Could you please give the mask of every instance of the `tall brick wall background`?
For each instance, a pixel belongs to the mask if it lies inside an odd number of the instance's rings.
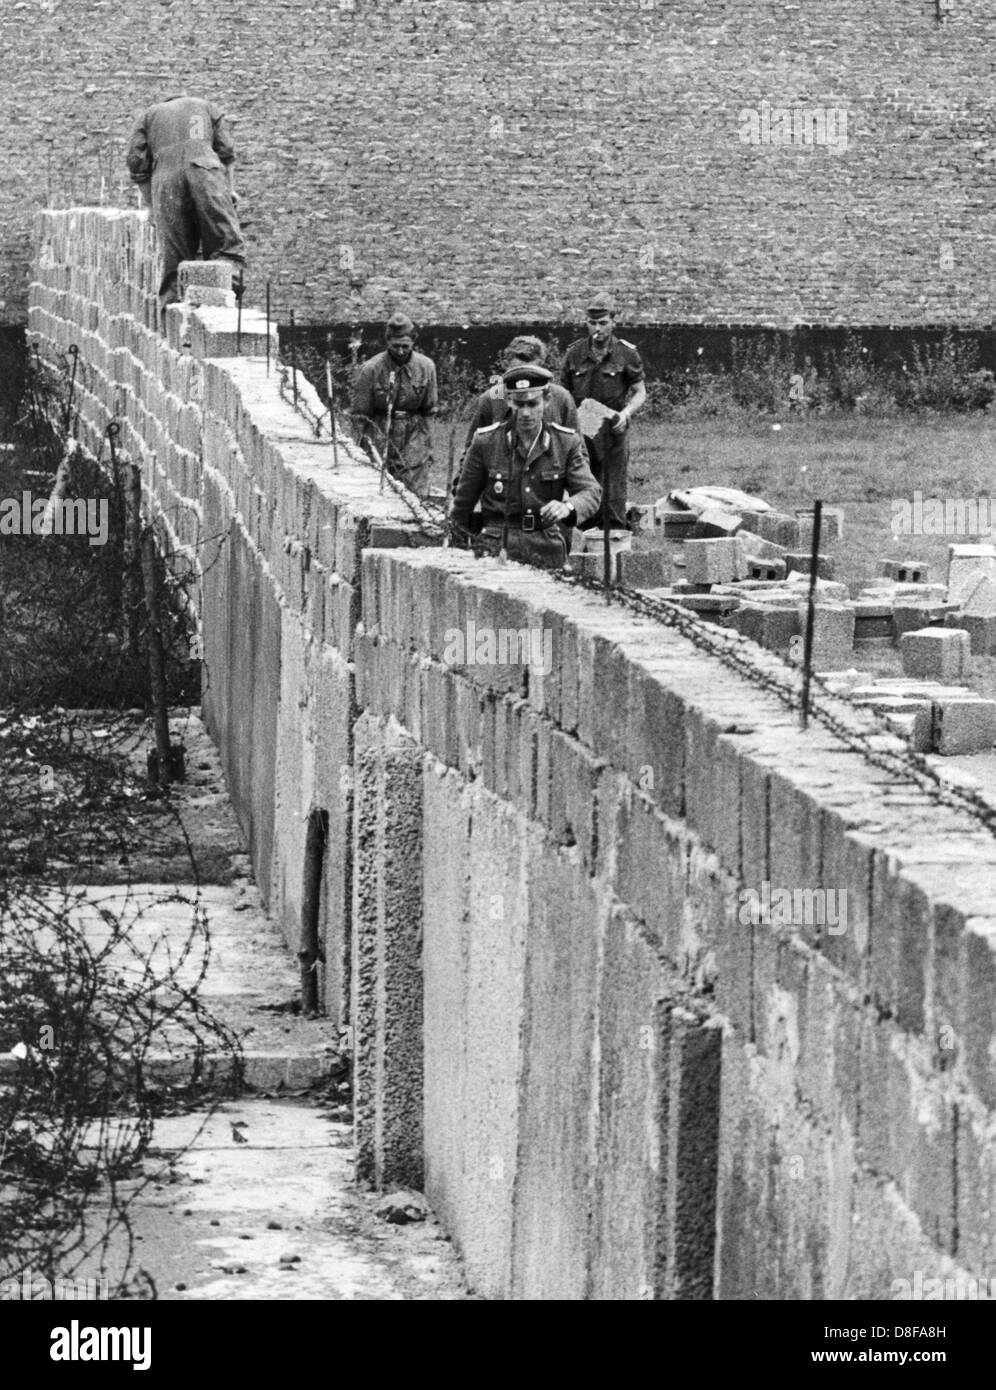
[[[166,535],[198,566],[206,712],[251,849],[258,883],[294,949],[300,942],[307,819],[317,809],[330,816],[321,919],[328,1010],[353,1031],[358,1173],[378,1184],[424,1184],[484,1295],[532,1298],[893,1298],[895,1280],[989,1274],[996,1256],[996,922],[992,902],[996,841],[970,820],[891,778],[816,725],[802,734],[792,713],[669,630],[528,570],[421,545],[407,513],[343,442],[342,463],[280,396],[261,356],[234,358],[234,309],[172,309],[166,342],[148,326],[145,216],[71,212],[42,217],[29,326],[47,360],[89,333],[80,438],[93,450],[112,412],[122,420],[122,441],[141,464],[148,512],[188,515]],[[741,913],[744,889],[759,893],[777,888],[846,891],[844,931],[753,923]],[[549,668],[481,663],[478,643],[454,655],[453,635],[507,630],[549,633]],[[262,351],[258,317],[247,310],[247,348]]]
[[[630,321],[641,323],[991,324],[996,247],[996,126],[991,99],[996,73],[996,14],[989,0],[711,0],[331,0],[311,7],[285,0],[226,7],[200,0],[13,0],[0,9],[5,78],[0,91],[0,314],[11,323],[25,317],[30,217],[39,205],[122,200],[123,150],[135,118],[152,98],[185,89],[209,92],[227,108],[235,128],[251,256],[250,294],[259,302],[267,278],[283,318],[292,306],[302,321],[369,321],[402,306],[424,323],[573,319],[591,286],[614,288]],[[781,148],[740,143],[741,110],[771,106],[837,107],[847,111],[847,149]]]

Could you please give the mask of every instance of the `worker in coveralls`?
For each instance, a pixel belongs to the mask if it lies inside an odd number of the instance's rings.
[[[148,108],[133,132],[126,157],[131,180],[138,185],[145,204],[151,208],[159,239],[164,270],[159,291],[160,310],[178,299],[177,274],[180,261],[195,259],[199,246],[206,260],[225,258],[244,266],[245,250],[236,210],[237,200],[233,178],[234,148],[221,109],[200,97],[173,96]]]
[[[411,318],[397,312],[387,323],[385,331],[386,349],[363,364],[354,382],[350,412],[357,426],[361,445],[372,443],[384,460],[388,471],[419,497],[426,495],[432,461],[432,446],[428,420],[438,407],[438,390],[435,364],[430,358],[414,350],[416,330]]]
[[[592,473],[603,487],[603,512],[607,509],[607,518],[593,518],[581,529],[589,529],[607,521],[609,529],[630,530],[626,517],[629,452],[628,430],[631,417],[646,401],[644,370],[639,350],[631,343],[614,335],[616,309],[609,294],[599,293],[593,297],[587,308],[587,336],[572,343],[565,352],[560,378],[578,406],[588,398],[607,408],[607,413],[596,433],[586,439]]]
[[[489,551],[503,549],[510,558],[552,570],[566,565],[570,527],[582,524],[599,511],[600,489],[590,470],[582,437],[574,430],[544,419],[553,375],[538,364],[514,366],[503,378],[505,397],[512,416],[477,431],[465,458],[450,514],[453,541]],[[469,535],[471,515],[478,498],[481,502],[482,526],[480,543]]]

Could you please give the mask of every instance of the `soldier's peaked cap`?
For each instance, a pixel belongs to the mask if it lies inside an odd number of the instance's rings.
[[[606,292],[599,292],[592,297],[586,307],[588,314],[603,314],[616,315],[616,307],[611,295]]]
[[[534,363],[516,365],[504,373],[502,379],[506,392],[515,393],[527,391],[535,391],[549,386],[553,379],[552,373],[545,368]]]
[[[414,323],[408,316],[401,312],[397,312],[391,316],[387,323],[385,331],[385,337],[394,338],[409,336],[416,337],[416,331]]]

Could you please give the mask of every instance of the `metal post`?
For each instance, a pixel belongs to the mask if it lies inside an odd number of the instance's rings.
[[[237,286],[235,291],[237,300],[237,324],[236,347],[236,355],[241,355],[242,315],[242,305],[244,289],[244,269],[240,264],[238,275]]]
[[[74,389],[79,357],[79,347],[75,344],[70,344],[67,350],[72,359],[72,363],[64,422],[64,434],[68,439],[72,413],[72,408]]]
[[[334,386],[329,351],[327,351],[325,362],[326,382],[330,423],[331,440],[333,455],[333,466],[336,470],[339,465],[337,446],[335,412],[335,403]],[[330,351],[331,345],[330,341],[331,335],[327,337],[327,347]]]
[[[610,591],[612,584],[612,561],[610,537],[610,509],[609,505],[610,493],[610,471],[608,457],[603,461],[602,470],[602,510],[603,532],[603,585],[606,603],[610,602]]]
[[[298,393],[296,377],[297,364],[296,351],[296,340],[295,317],[294,310],[289,311],[289,335],[292,381],[293,404],[296,410],[298,403]]]
[[[266,371],[268,376],[270,369],[270,334],[271,312],[271,291],[270,282],[266,281]]]
[[[802,729],[807,729],[810,692],[810,683],[815,613],[815,596],[821,529],[822,501],[817,499],[814,503],[810,579],[808,593],[806,628],[804,641],[801,725]]]

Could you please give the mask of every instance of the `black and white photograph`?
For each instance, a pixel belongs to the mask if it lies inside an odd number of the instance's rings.
[[[714,1305],[654,1324],[711,1340],[732,1371],[842,1363],[966,1367],[996,1285],[996,12],[991,0],[239,0],[1,0],[0,145],[0,1324],[36,1372],[60,1363],[183,1376],[196,1330],[213,1327],[202,1370],[261,1375],[253,1343],[312,1341],[319,1303],[664,1301]]]

